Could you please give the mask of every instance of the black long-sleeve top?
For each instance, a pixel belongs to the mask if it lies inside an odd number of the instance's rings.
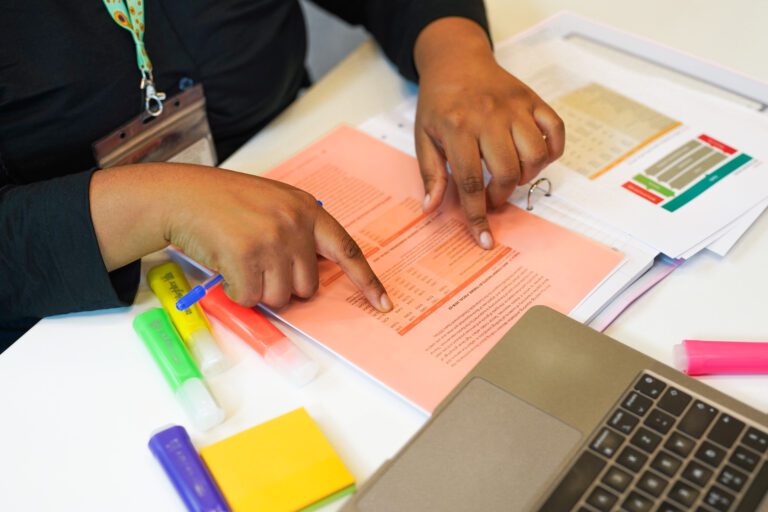
[[[139,275],[138,261],[108,274],[101,258],[89,211],[89,188],[91,175],[97,168],[90,145],[143,110],[134,45],[129,33],[114,23],[101,0],[12,0],[4,3],[0,23],[0,351],[39,318],[56,314],[129,305],[135,296]],[[145,44],[153,63],[158,89],[173,95],[181,81],[203,83],[206,92],[208,115],[219,158],[224,159],[279,113],[294,99],[307,78],[304,66],[306,43],[304,20],[297,0],[145,0]],[[406,79],[417,80],[412,53],[417,35],[429,23],[443,16],[460,16],[474,20],[488,30],[482,0],[314,0],[319,5],[350,23],[365,25]]]

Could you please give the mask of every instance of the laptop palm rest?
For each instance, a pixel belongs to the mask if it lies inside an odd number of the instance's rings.
[[[494,510],[522,510],[536,502],[580,440],[581,433],[563,422],[481,378],[473,378],[408,446],[394,463],[384,470],[374,485],[364,488],[358,502],[359,510],[369,512],[438,510],[443,511]]]

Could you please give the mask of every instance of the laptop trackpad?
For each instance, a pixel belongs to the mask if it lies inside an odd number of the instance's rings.
[[[437,510],[444,511],[466,511],[470,510],[499,511],[523,510],[537,501],[548,481],[580,440],[581,432],[481,378],[474,378],[450,403],[369,489],[364,488],[358,503],[359,510],[368,512]]]

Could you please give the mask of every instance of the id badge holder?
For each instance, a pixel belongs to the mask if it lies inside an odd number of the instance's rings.
[[[212,166],[217,163],[215,148],[207,118],[205,98],[202,85],[197,84],[162,102],[162,111],[155,116],[145,111],[116,130],[93,144],[93,153],[100,168],[147,162],[166,162],[198,164]]]

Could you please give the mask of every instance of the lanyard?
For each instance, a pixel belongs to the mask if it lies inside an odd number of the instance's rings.
[[[152,65],[147,53],[143,40],[145,26],[144,21],[144,4],[146,0],[103,0],[106,7],[114,21],[119,25],[131,33],[136,49],[137,64],[141,72],[140,88],[144,92],[145,108],[147,113],[153,116],[159,116],[163,109],[163,101],[166,97],[165,93],[156,91],[152,71]]]

